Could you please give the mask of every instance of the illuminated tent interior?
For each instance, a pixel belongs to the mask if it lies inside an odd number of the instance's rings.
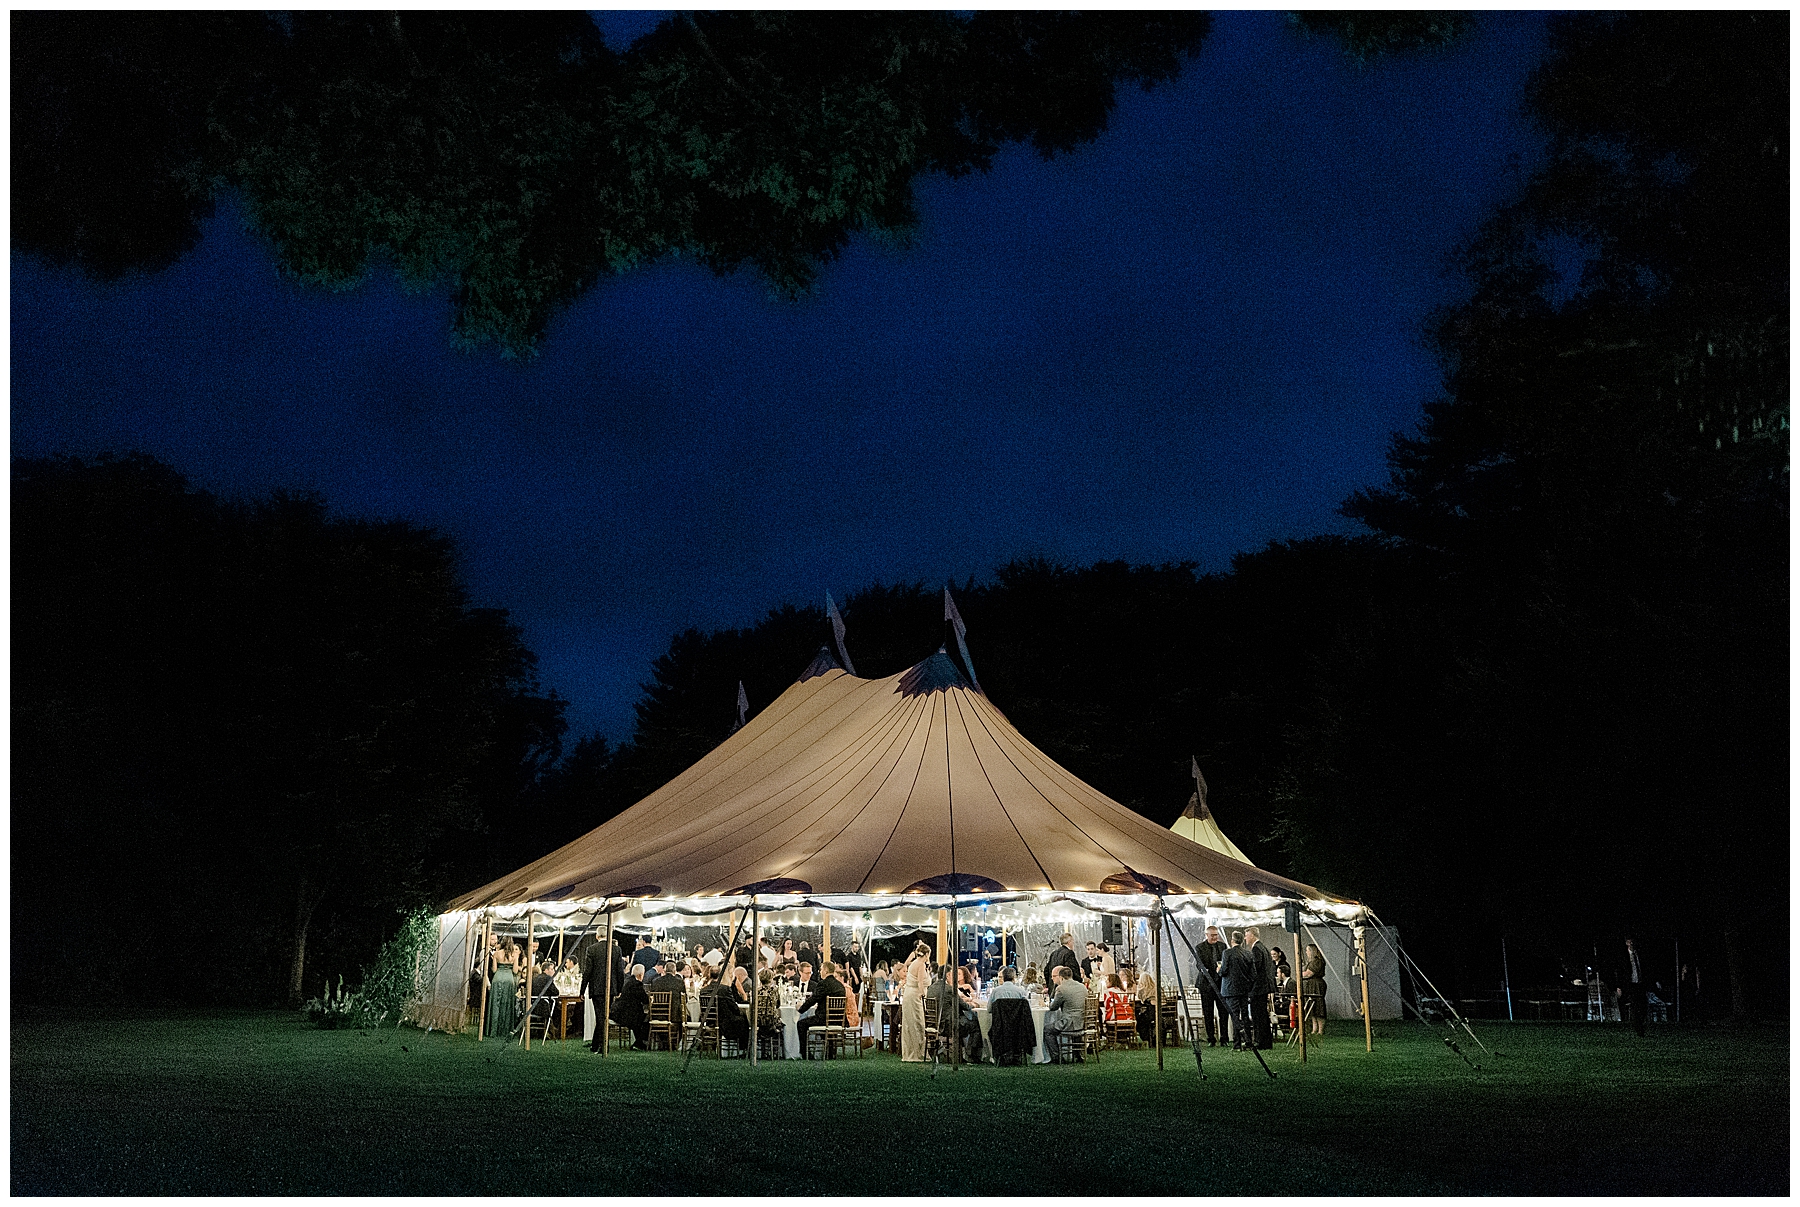
[[[1360,905],[1254,867],[1240,857],[1151,822],[1078,779],[1025,739],[942,649],[904,672],[881,679],[856,678],[825,650],[780,697],[671,782],[585,836],[451,902],[439,921],[436,987],[424,1009],[446,1027],[460,1008],[473,927],[485,925],[502,934],[579,935],[611,927],[637,931],[694,925],[735,925],[753,905],[760,923],[855,921],[865,939],[874,929],[943,928],[947,911],[996,929],[1082,914],[1146,918],[1164,907],[1225,925],[1279,922],[1288,901],[1317,923],[1353,921],[1363,914]],[[1236,851],[1207,817],[1221,844]]]

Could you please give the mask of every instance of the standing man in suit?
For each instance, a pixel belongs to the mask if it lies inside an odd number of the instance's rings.
[[[1198,985],[1202,1000],[1201,1012],[1208,1046],[1230,1042],[1230,1011],[1222,996],[1220,987],[1221,967],[1228,949],[1217,927],[1209,925],[1205,931],[1205,940],[1196,948],[1202,970],[1198,978]],[[1217,1024],[1215,1037],[1215,1017]]]
[[[1074,939],[1072,933],[1066,932],[1061,935],[1059,944],[1051,953],[1045,964],[1044,974],[1047,979],[1052,977],[1054,968],[1060,966],[1067,968],[1072,978],[1080,982],[1082,975],[1073,948]],[[1054,980],[1049,982],[1054,989]]]
[[[1626,958],[1619,989],[1629,1010],[1635,1031],[1640,1037],[1644,1035],[1648,1012],[1647,991],[1648,985],[1642,969],[1640,956],[1631,937],[1625,938]]]
[[[607,959],[612,944],[589,935],[577,954],[580,982],[578,992],[583,997],[583,1039],[591,1044],[599,1019],[597,1004],[602,1000],[606,987]],[[617,989],[623,986],[615,966],[613,984]]]
[[[1243,943],[1243,932],[1232,931],[1230,944],[1221,960],[1220,969],[1221,990],[1225,1005],[1232,1021],[1233,1045],[1235,1051],[1250,1047],[1254,1031],[1250,1023],[1249,1004],[1255,978],[1254,965]]]
[[[810,1059],[807,1040],[809,1029],[815,1025],[822,1025],[824,1021],[824,1003],[827,998],[844,998],[847,992],[845,986],[835,975],[835,969],[833,963],[827,962],[822,965],[822,977],[817,980],[807,980],[810,990],[799,1006],[799,1019],[796,1025],[802,1059]],[[810,964],[802,962],[801,969],[803,974],[810,974]]]
[[[1253,974],[1249,1004],[1254,1046],[1264,1050],[1272,1048],[1268,996],[1275,988],[1274,962],[1266,945],[1261,944],[1258,928],[1252,927],[1245,930],[1245,943]]]
[[[629,962],[632,965],[643,966],[646,980],[654,976],[654,969],[665,957],[653,948],[649,937],[640,935],[638,939],[638,945]]]

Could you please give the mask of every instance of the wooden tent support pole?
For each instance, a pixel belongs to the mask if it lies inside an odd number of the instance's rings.
[[[759,1027],[760,975],[760,914],[752,895],[750,908],[752,919],[752,954],[751,967],[752,995],[750,1053],[751,1067],[756,1067],[759,1062],[760,1031]]]
[[[566,922],[559,921],[558,937],[557,944],[556,967],[560,973],[564,960],[564,945],[566,930]]]
[[[532,994],[535,963],[533,954],[535,911],[528,910],[527,915],[528,922],[525,953],[526,974],[524,982],[525,990],[525,1020],[523,1032],[523,1046],[526,1051],[530,1051],[531,1015],[534,1004]]]
[[[489,990],[489,972],[488,965],[492,957],[492,918],[484,918],[483,943],[478,966],[482,979],[482,989],[478,1019],[478,1042],[485,1039],[485,1027]]]
[[[1372,1052],[1372,1024],[1370,1014],[1369,991],[1368,985],[1369,975],[1364,924],[1359,923],[1353,926],[1353,938],[1360,975],[1361,986],[1362,1013],[1365,1026],[1365,1052]]]
[[[948,911],[940,909],[938,919],[937,944],[937,963],[941,969],[945,963],[947,942],[946,935]]]
[[[831,962],[831,911],[827,909],[823,911],[822,941],[820,958],[822,964]],[[822,967],[819,975],[824,976]]]
[[[616,962],[614,946],[614,915],[608,897],[603,903],[607,918],[606,936],[604,950],[605,968],[598,1038],[601,1045],[600,1053],[604,1059],[609,1053],[610,1009],[612,976]]]
[[[1301,924],[1297,920],[1293,938],[1294,959],[1290,979],[1292,983],[1297,1022],[1299,1054],[1301,1063],[1307,1063],[1307,1021],[1305,1015],[1305,1001],[1300,992],[1300,974],[1304,966]]]
[[[1163,1030],[1161,1024],[1161,1012],[1164,993],[1164,977],[1161,965],[1161,931],[1162,921],[1160,916],[1153,916],[1150,921],[1153,950],[1153,961],[1156,972],[1156,984],[1153,1002],[1153,1026],[1157,1067],[1160,1072],[1163,1068]]]
[[[942,965],[950,992],[951,1017],[947,1020],[940,1018],[940,1027],[946,1031],[951,1047],[951,1067],[953,1072],[960,1067],[961,1038],[960,1031],[960,1005],[959,976],[960,954],[960,930],[953,904],[951,912],[951,924],[952,956],[950,964]]]
[[[465,914],[464,943],[463,947],[465,971],[462,979],[461,992],[464,999],[463,1012],[464,1026],[466,1030],[466,1019],[468,999],[467,968],[471,960],[472,954],[471,944],[473,935],[473,910]]]

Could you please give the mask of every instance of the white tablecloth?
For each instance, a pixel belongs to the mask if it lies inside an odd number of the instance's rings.
[[[781,1008],[781,1016],[783,1024],[785,1058],[791,1060],[800,1060],[799,1039],[797,1024],[799,1013],[797,1007],[784,1004]],[[738,1003],[748,1019],[751,1013],[750,1003]]]
[[[1036,1046],[1031,1058],[1031,1063],[1049,1063],[1049,1058],[1045,1044],[1045,1024],[1049,1006],[1031,1004],[1030,1009],[1036,1035]],[[990,1024],[990,1011],[985,1005],[976,1009],[976,1015],[980,1028],[986,1060],[993,1061],[993,1055],[988,1039]]]

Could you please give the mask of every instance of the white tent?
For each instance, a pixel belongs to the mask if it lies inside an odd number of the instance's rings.
[[[591,929],[608,914],[616,925],[666,927],[687,919],[720,920],[754,907],[768,921],[829,918],[832,911],[895,925],[945,928],[947,913],[988,926],[1007,926],[1079,911],[1144,918],[1166,907],[1200,911],[1224,925],[1277,921],[1290,901],[1315,921],[1359,919],[1360,905],[1267,871],[1147,820],[1073,776],[1028,741],[941,650],[904,672],[878,680],[853,677],[825,650],[785,693],[674,780],[587,835],[449,903],[439,934],[468,933],[473,914],[501,928]]]

